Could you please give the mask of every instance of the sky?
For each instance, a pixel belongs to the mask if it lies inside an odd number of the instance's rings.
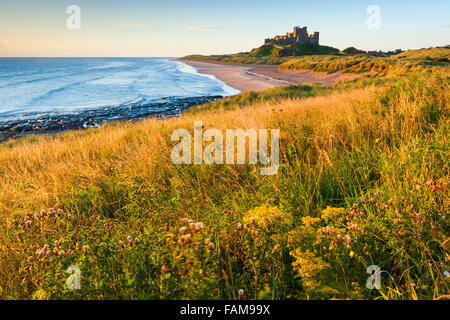
[[[403,0],[323,0],[319,1],[257,0],[72,0],[0,0],[0,56],[24,57],[176,57],[191,54],[223,54],[249,51],[263,44],[265,38],[292,32],[293,26],[307,26],[309,33],[320,32],[320,44],[342,49],[351,46],[364,50],[418,49],[433,46],[450,45],[450,0],[407,1]],[[66,11],[71,4],[80,7],[80,29],[69,29],[66,21],[73,16]],[[367,13],[368,7],[374,5],[379,8],[379,28],[369,28],[367,22],[374,12]]]

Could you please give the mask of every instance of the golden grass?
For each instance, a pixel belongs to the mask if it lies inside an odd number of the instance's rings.
[[[88,263],[92,271],[90,282],[96,289],[81,292],[79,298],[137,298],[143,296],[153,298],[233,298],[238,289],[252,290],[252,298],[262,297],[267,283],[278,277],[280,289],[272,288],[272,297],[306,297],[297,289],[289,292],[293,278],[292,259],[276,252],[271,239],[266,241],[271,247],[262,247],[255,242],[258,259],[269,259],[267,263],[256,267],[248,256],[234,264],[238,250],[244,243],[234,243],[238,238],[229,236],[246,211],[265,204],[278,206],[293,215],[296,225],[302,225],[301,217],[318,215],[327,206],[350,207],[355,199],[370,190],[382,187],[397,202],[403,196],[414,196],[406,189],[413,179],[432,179],[442,184],[448,177],[448,164],[442,162],[448,152],[441,144],[448,138],[445,128],[449,126],[446,107],[450,101],[449,83],[445,78],[417,76],[393,86],[359,88],[339,91],[323,96],[262,102],[230,110],[219,103],[219,108],[196,113],[195,109],[182,117],[163,120],[147,120],[136,123],[110,123],[101,128],[49,136],[32,136],[0,144],[0,298],[30,298],[43,291],[51,297],[68,297],[67,292],[62,291],[63,280],[43,288],[48,278],[45,273],[30,274],[27,259],[40,246],[58,238],[76,252],[62,264]],[[253,166],[174,166],[170,160],[171,149],[176,143],[169,141],[172,130],[184,128],[192,132],[194,121],[202,121],[205,128],[229,129],[276,128],[281,130],[280,171],[276,176],[260,177],[258,168]],[[211,282],[197,280],[199,270],[187,277],[185,268],[171,274],[171,288],[161,289],[169,280],[164,271],[171,261],[174,271],[181,262],[174,260],[173,247],[161,245],[163,234],[179,228],[178,219],[188,217],[204,222],[216,249],[210,258],[189,258],[197,264],[208,261]],[[106,245],[116,248],[118,239],[131,233],[145,240],[132,260],[142,263],[151,277],[134,288],[128,289],[126,280],[116,276],[96,294],[110,265],[103,267],[102,262],[112,258],[115,268],[124,268],[124,274],[134,277],[126,260],[98,253]],[[30,236],[23,244],[17,239],[24,211],[35,212],[48,207],[68,209],[81,221],[68,231],[55,226]],[[367,242],[367,247],[375,243],[373,254],[381,248],[380,257],[392,251],[389,259],[427,250],[443,257],[441,252],[418,240],[413,248],[386,240],[377,244],[384,231],[375,230],[376,237]],[[393,298],[402,298],[414,295],[400,275],[398,282],[390,283],[397,288],[379,294]],[[420,297],[431,298],[445,290],[443,276],[433,270],[427,273],[436,282]],[[406,274],[415,281],[424,277],[419,271],[429,261],[414,255],[418,270]],[[100,235],[103,222],[116,223],[116,235]],[[405,266],[394,260],[394,270],[411,270],[410,258],[405,258]],[[341,293],[331,293],[337,297],[360,297],[343,288]],[[79,248],[87,242],[94,253],[90,256],[84,255]],[[432,159],[423,162],[410,157],[417,152]],[[293,239],[296,257],[303,257],[303,249]],[[390,220],[380,223],[381,230],[393,225]],[[437,134],[436,141],[425,137],[430,134]],[[58,271],[58,277],[65,279],[62,267]],[[364,281],[365,273],[363,269],[359,280]],[[185,256],[195,251],[181,251]],[[431,210],[423,205],[424,214]],[[356,253],[363,255],[362,250],[353,249]]]

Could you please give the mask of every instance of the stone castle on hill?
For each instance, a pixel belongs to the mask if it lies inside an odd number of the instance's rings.
[[[306,26],[302,28],[298,26],[293,28],[293,33],[288,33],[284,36],[277,36],[273,38],[265,39],[265,44],[279,44],[283,45],[298,44],[308,44],[319,45],[319,32],[315,32],[311,35],[308,34]]]

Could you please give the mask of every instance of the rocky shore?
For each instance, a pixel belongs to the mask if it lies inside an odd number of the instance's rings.
[[[141,120],[147,118],[166,118],[180,115],[188,109],[193,106],[217,100],[224,97],[220,96],[182,97],[168,97],[159,99],[143,104],[138,104],[115,106],[111,106],[68,113],[48,113],[10,118],[0,118],[0,141],[29,134],[38,133],[55,133],[73,129],[84,129],[94,127],[100,127],[104,122],[115,120]]]

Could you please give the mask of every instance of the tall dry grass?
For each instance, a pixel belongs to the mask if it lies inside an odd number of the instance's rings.
[[[237,290],[243,288],[250,298],[312,298],[317,297],[360,298],[376,297],[395,298],[433,298],[449,289],[443,275],[435,270],[420,272],[430,259],[417,256],[416,251],[427,249],[440,264],[449,256],[438,247],[422,242],[432,231],[423,231],[423,239],[389,243],[391,235],[381,232],[393,224],[391,219],[366,227],[379,234],[374,237],[361,235],[374,257],[383,258],[384,267],[392,274],[398,270],[409,270],[407,281],[403,276],[386,280],[388,284],[376,295],[362,289],[349,290],[353,281],[362,286],[367,276],[364,268],[366,261],[362,247],[342,248],[324,264],[324,269],[332,267],[351,250],[362,257],[360,269],[354,271],[355,262],[347,261],[333,272],[347,271],[348,281],[336,284],[334,280],[324,280],[328,291],[308,286],[316,281],[306,277],[307,271],[297,267],[293,260],[308,257],[315,247],[296,233],[305,216],[321,219],[321,213],[327,206],[349,210],[358,199],[379,189],[397,202],[403,197],[416,201],[414,210],[429,210],[429,204],[420,204],[421,198],[408,192],[411,181],[428,179],[443,187],[448,180],[448,122],[449,82],[444,77],[416,75],[387,86],[350,89],[323,96],[263,102],[234,109],[220,104],[200,113],[192,112],[182,117],[164,120],[148,120],[137,123],[111,123],[102,128],[69,132],[59,135],[26,137],[0,145],[0,298],[236,298]],[[228,129],[277,128],[281,130],[280,172],[275,176],[260,176],[258,167],[247,165],[225,166],[215,165],[175,166],[170,160],[172,131],[180,127],[193,131],[193,123],[199,119],[206,128]],[[293,226],[277,237],[258,226],[244,234],[235,227],[249,211],[262,205],[276,208],[292,216]],[[24,211],[36,212],[49,207],[62,209],[76,219],[61,216],[60,222],[34,221],[30,230],[23,226]],[[181,246],[175,244],[181,218],[199,221],[206,226],[204,231],[193,233],[193,240],[206,246],[202,254],[180,235]],[[85,276],[83,290],[73,293],[64,290],[65,268],[71,264],[81,265]],[[57,239],[71,254],[47,264],[35,257],[35,251]],[[433,212],[433,224],[440,226],[436,244],[448,233],[448,224]],[[412,293],[409,283],[423,278],[435,280],[427,283],[428,289]],[[129,234],[140,239],[140,244],[123,249],[119,243]],[[442,189],[443,205],[448,209],[448,189]],[[378,207],[361,209],[376,214]],[[103,228],[114,223],[113,231]],[[89,254],[83,251],[84,245],[89,247]]]

